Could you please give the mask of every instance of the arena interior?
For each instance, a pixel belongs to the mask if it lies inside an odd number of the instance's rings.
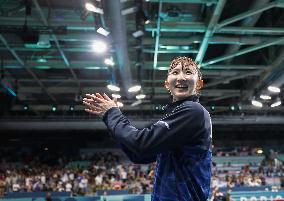
[[[172,99],[164,86],[170,61],[177,56],[185,56],[193,58],[203,73],[204,87],[200,93],[200,102],[210,112],[213,126],[213,168],[211,186],[211,201],[277,201],[284,200],[284,110],[283,106],[284,60],[284,0],[278,0],[75,0],[0,0],[0,134],[0,200],[6,201],[11,200],[24,201],[33,200],[92,201],[90,200],[118,201],[127,200],[142,201],[151,199],[156,164],[139,165],[131,163],[108,133],[106,126],[97,116],[86,113],[82,104],[82,99],[86,93],[104,92],[111,96],[118,97],[121,111],[139,128],[146,127],[163,117],[164,106]],[[110,86],[117,86],[121,91],[114,91]]]

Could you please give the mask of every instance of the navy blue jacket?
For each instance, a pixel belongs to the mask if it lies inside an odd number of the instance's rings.
[[[121,147],[133,163],[150,163],[157,160],[157,167],[155,175],[155,183],[152,198],[153,201],[204,201],[208,198],[210,189],[212,152],[211,151],[212,127],[209,113],[198,101],[198,97],[193,95],[184,100],[175,102],[168,105],[166,116],[148,128],[140,129],[135,128],[121,112],[118,108],[111,108],[104,115],[103,120],[107,126],[113,138],[119,143]]]

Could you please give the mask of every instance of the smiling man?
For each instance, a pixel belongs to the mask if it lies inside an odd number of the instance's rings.
[[[152,198],[153,201],[206,201],[209,195],[211,175],[211,166],[212,154],[211,150],[212,130],[210,115],[206,110],[198,101],[198,94],[203,85],[202,76],[201,72],[191,58],[185,57],[179,57],[174,59],[171,63],[165,83],[165,87],[168,89],[172,96],[172,102],[168,104],[165,116],[148,128],[139,129],[135,128],[125,116],[121,112],[117,106],[115,99],[111,100],[106,94],[102,95],[98,93],[95,95],[87,94],[83,101],[87,108],[85,109],[87,112],[101,116],[111,135],[134,163],[149,163],[157,161],[157,166],[155,176],[155,183]]]

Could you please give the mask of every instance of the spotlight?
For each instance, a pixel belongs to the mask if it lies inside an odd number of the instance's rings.
[[[136,31],[132,33],[133,37],[137,38],[143,36],[144,34],[145,33],[141,30],[137,30],[139,31]]]
[[[138,94],[137,96],[136,94],[136,99],[140,100],[145,98],[147,96],[144,94]]]
[[[231,105],[230,108],[231,111],[235,111],[236,109],[237,108],[233,105]]]
[[[113,99],[114,98],[118,98],[117,99],[121,98],[121,95],[119,94],[112,94]]]
[[[213,105],[210,107],[211,111],[214,111],[215,109],[215,105]]]
[[[69,108],[69,111],[74,111],[74,106],[72,104]]]
[[[141,89],[141,85],[135,85],[131,87],[128,89],[128,92],[133,93],[133,92],[137,92]]]
[[[144,24],[149,24],[150,22],[150,20],[145,13],[145,11],[141,10],[137,12],[139,13],[138,14],[140,18]]]
[[[24,105],[23,109],[24,111],[28,111],[29,110],[29,106],[28,105]]]
[[[118,92],[119,90],[120,92],[120,88],[117,86],[112,84],[108,84],[107,87],[109,90]]]
[[[138,8],[136,7],[131,7],[129,8],[128,8],[121,10],[121,15],[126,15],[131,14],[137,12]]]
[[[262,154],[263,152],[263,150],[262,149],[258,149],[257,152],[257,154]]]
[[[279,93],[280,92],[280,88],[279,88],[275,86],[268,86],[268,90],[272,92]]]
[[[98,33],[104,36],[107,36],[111,33],[109,32],[108,31],[101,27],[97,29],[97,33]]]
[[[260,98],[264,100],[270,100],[271,98],[271,96],[263,94],[259,96],[261,97]]]
[[[100,14],[104,14],[103,10],[102,9],[97,7],[94,5],[90,3],[86,3],[85,6],[85,8],[89,11],[94,12]]]
[[[43,34],[39,35],[39,38],[37,44],[37,48],[49,48],[51,47],[50,40],[50,36],[47,34]]]
[[[52,112],[56,112],[57,108],[56,106],[52,106],[51,110]]]
[[[94,52],[101,53],[105,52],[107,48],[107,46],[105,42],[97,40],[98,41],[94,41],[92,45],[92,48]]]
[[[263,105],[261,102],[256,100],[252,100],[251,102],[253,106],[260,107],[264,106]]]
[[[275,102],[271,104],[271,107],[276,107],[281,105],[281,101],[280,98],[277,98]]]
[[[115,64],[113,60],[113,58],[106,58],[104,61],[105,64],[110,66],[114,66]]]

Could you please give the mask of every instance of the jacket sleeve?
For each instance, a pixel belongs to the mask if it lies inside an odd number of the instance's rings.
[[[156,161],[156,157],[157,157],[156,155],[152,156],[148,156],[140,155],[139,156],[129,150],[125,145],[121,144],[119,144],[120,147],[126,155],[127,155],[131,162],[138,164],[145,164],[152,163]]]
[[[111,135],[118,143],[123,145],[128,151],[138,157],[152,157],[160,153],[170,150],[172,150],[186,143],[191,141],[198,136],[200,128],[204,121],[204,113],[201,105],[197,103],[192,102],[185,106],[178,109],[169,115],[155,123],[151,127],[142,129],[138,129],[133,126],[129,121],[121,112],[118,108],[112,108],[105,113],[103,120],[110,131]]]

